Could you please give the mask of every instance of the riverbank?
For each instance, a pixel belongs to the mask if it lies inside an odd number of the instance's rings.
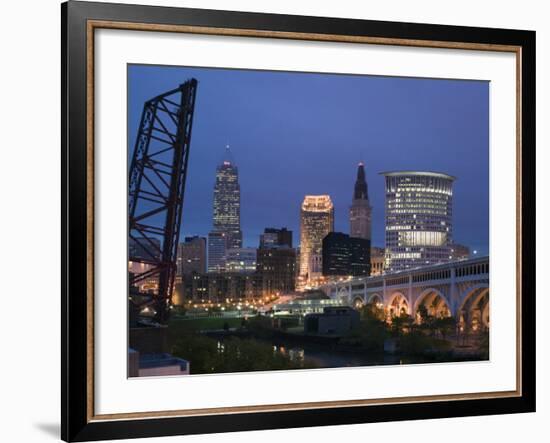
[[[287,318],[281,327],[274,327],[271,318],[260,316],[249,317],[229,317],[178,318],[169,324],[169,340],[172,353],[191,362],[191,373],[239,372],[290,369],[351,367],[385,365],[434,363],[485,360],[478,346],[458,346],[458,340],[451,337],[441,338],[417,329],[409,329],[405,332],[390,327],[383,322],[363,319],[360,328],[347,336],[305,334],[297,319]]]

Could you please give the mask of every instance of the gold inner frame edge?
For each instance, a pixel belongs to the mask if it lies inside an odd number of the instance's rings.
[[[150,419],[164,417],[178,417],[302,410],[307,409],[333,408],[432,402],[517,397],[522,395],[521,378],[522,374],[521,305],[522,293],[521,289],[522,273],[521,261],[522,251],[521,227],[522,191],[521,187],[522,171],[521,157],[522,149],[522,135],[521,131],[522,113],[521,99],[522,95],[522,46],[479,43],[408,39],[292,32],[161,24],[138,23],[119,21],[87,20],[86,62],[87,82],[87,179],[87,304],[87,422],[133,419]],[[94,270],[94,74],[94,38],[96,29],[109,29],[228,36],[283,39],[416,47],[503,52],[510,52],[516,54],[516,316],[516,391],[479,392],[475,393],[400,397],[359,400],[337,400],[333,401],[226,407],[106,414],[95,415],[94,410]]]

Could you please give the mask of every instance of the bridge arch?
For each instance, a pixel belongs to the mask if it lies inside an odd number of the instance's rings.
[[[365,301],[364,297],[359,295],[355,295],[353,298],[352,305],[355,309],[360,309],[365,305]]]
[[[410,309],[409,302],[407,298],[403,293],[399,291],[394,291],[389,297],[386,306],[387,313],[391,316],[398,316],[402,314],[406,314],[410,315]]]
[[[381,295],[377,293],[373,293],[375,294],[370,295],[367,300],[367,303],[371,304],[379,304],[379,303],[383,304],[383,299]]]
[[[336,289],[336,297],[346,303],[348,303],[351,301],[350,298],[351,293],[350,289],[348,285],[344,285],[346,286],[337,286]]]
[[[431,287],[422,291],[420,295],[416,299],[413,312],[415,316],[419,316],[419,309],[421,306],[425,306],[429,315],[436,317],[450,317],[452,313],[451,305],[448,299],[443,292],[436,288]]]
[[[489,327],[490,310],[489,303],[489,285],[486,283],[481,283],[470,287],[463,292],[460,298],[461,302],[457,313],[460,329],[470,332],[478,332]]]

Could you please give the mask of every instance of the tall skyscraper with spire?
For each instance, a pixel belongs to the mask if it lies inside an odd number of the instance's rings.
[[[369,202],[368,193],[368,188],[365,176],[364,162],[360,162],[358,165],[356,182],[355,183],[352,204],[350,208],[350,237],[362,238],[371,241],[372,209]]]
[[[238,175],[238,169],[233,160],[228,144],[225,149],[225,154],[221,164],[217,168],[214,188],[213,209],[213,228],[215,232],[223,232],[226,236],[226,245],[227,249],[242,248],[242,235],[240,223],[240,189]]]

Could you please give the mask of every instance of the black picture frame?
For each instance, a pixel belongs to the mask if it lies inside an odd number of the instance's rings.
[[[535,32],[527,31],[358,20],[146,6],[70,1],[61,5],[62,29],[62,80],[62,177],[62,295],[62,393],[61,430],[64,441],[82,441],[162,436],[361,423],[530,412],[535,411],[535,108]],[[89,338],[93,331],[88,322],[88,279],[90,274],[87,222],[90,216],[87,201],[89,188],[87,150],[88,139],[87,128],[89,113],[87,106],[87,24],[88,20],[101,20],[152,24],[196,26],[296,33],[304,33],[445,42],[458,42],[518,46],[521,53],[521,179],[521,291],[523,295],[521,309],[521,396],[456,400],[276,411],[116,420],[94,420],[89,413]]]

